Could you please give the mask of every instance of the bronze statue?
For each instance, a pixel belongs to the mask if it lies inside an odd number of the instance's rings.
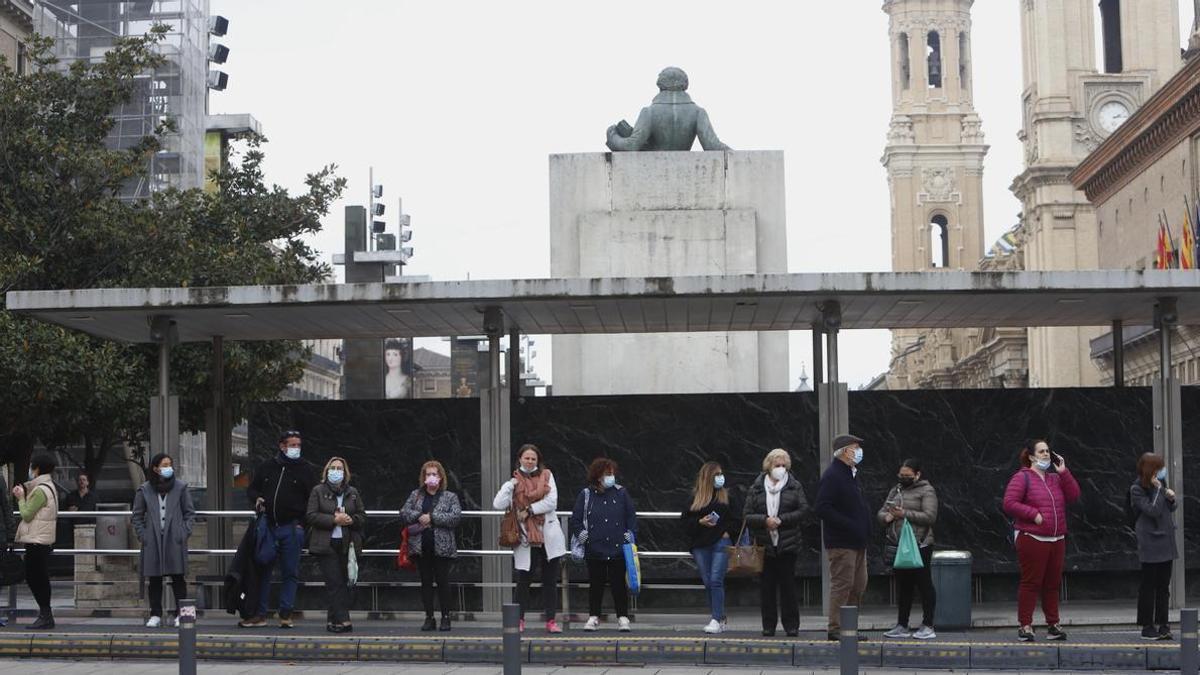
[[[689,151],[698,137],[703,150],[730,150],[717,136],[705,110],[694,103],[686,92],[688,81],[686,73],[678,67],[667,67],[659,73],[657,84],[660,92],[653,100],[652,104],[642,109],[635,125],[631,126],[624,120],[607,128],[607,147],[613,151]]]

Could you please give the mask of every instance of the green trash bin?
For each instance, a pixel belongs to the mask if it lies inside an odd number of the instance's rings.
[[[931,570],[932,582],[936,593],[935,624],[936,629],[966,629],[971,627],[972,579],[972,554],[967,551],[935,551],[931,558]]]

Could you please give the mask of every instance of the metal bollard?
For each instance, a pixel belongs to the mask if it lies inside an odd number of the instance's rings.
[[[840,611],[840,671],[842,675],[856,675],[859,671],[858,638],[857,634],[858,622],[858,608],[854,606],[841,606]]]
[[[178,635],[179,675],[195,675],[197,670],[196,663],[196,603],[194,599],[181,599],[177,600],[179,622]]]
[[[1198,639],[1198,616],[1200,610],[1194,609],[1181,609],[1181,675],[1197,675],[1200,670],[1200,639]]]
[[[503,626],[503,675],[520,675],[522,669],[521,636],[519,628],[520,614],[520,606],[516,604],[504,604],[502,608]]]

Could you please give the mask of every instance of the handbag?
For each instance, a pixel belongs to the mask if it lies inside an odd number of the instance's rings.
[[[588,524],[588,513],[590,505],[590,488],[584,488],[584,494],[585,500],[583,518],[583,537],[581,538],[579,532],[571,536],[570,554],[572,559],[576,562],[583,562],[586,555],[585,543],[587,538]]]
[[[498,539],[498,545],[503,548],[515,548],[519,546],[521,541],[519,524],[517,518],[516,509],[511,505],[503,517],[500,526],[500,531]]]
[[[22,584],[25,580],[24,562],[18,554],[14,552],[12,544],[10,544],[0,551],[0,586],[16,586]]]
[[[622,549],[625,565],[627,588],[631,594],[636,595],[640,592],[640,564],[637,553],[637,547],[635,542],[622,544]]]
[[[746,523],[744,522],[736,544],[726,547],[729,558],[726,576],[750,576],[759,574],[763,571],[764,555],[764,546],[752,544],[749,535],[746,531]]]
[[[913,528],[906,518],[901,525],[899,538],[895,557],[893,563],[893,569],[919,569],[924,567],[923,561]]]
[[[347,580],[348,586],[352,587],[356,585],[359,577],[359,567],[354,546],[351,544],[348,552],[347,575]]]
[[[396,560],[396,568],[400,570],[411,571],[415,570],[416,566],[409,556],[409,527],[403,526],[401,533],[401,538],[398,553]]]

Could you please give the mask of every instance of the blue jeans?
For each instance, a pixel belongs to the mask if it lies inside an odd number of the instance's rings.
[[[724,537],[716,543],[708,547],[692,549],[692,554],[707,592],[712,618],[719,621],[725,620],[725,595],[724,580],[728,567],[729,554],[726,547],[731,545],[729,537]]]
[[[271,528],[271,535],[274,540],[276,555],[275,560],[261,569],[261,587],[258,616],[266,616],[270,594],[270,582],[274,566],[279,563],[282,581],[279,599],[279,612],[281,617],[289,616],[293,607],[298,587],[298,574],[299,562],[304,539],[304,528],[296,522]]]

